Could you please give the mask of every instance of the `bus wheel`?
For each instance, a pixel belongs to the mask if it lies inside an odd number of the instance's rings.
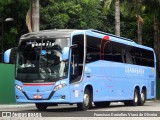
[[[83,102],[82,103],[78,103],[77,106],[79,109],[80,110],[85,111],[83,110],[88,110],[92,103],[91,100],[91,95],[89,90],[87,88],[84,93],[83,100]]]
[[[138,105],[143,106],[145,102],[146,98],[146,95],[145,90],[142,90],[142,92],[139,96],[139,100]]]
[[[111,102],[106,101],[104,102],[94,102],[94,105],[97,107],[109,107],[110,103]]]
[[[134,93],[134,97],[132,101],[131,102],[132,107],[133,106],[137,106],[139,97],[138,96],[139,94],[137,89],[135,89]]]
[[[46,110],[46,109],[48,106],[44,103],[35,103],[36,106],[38,110]]]

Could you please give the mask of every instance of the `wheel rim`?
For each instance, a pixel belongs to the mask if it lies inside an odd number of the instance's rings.
[[[138,96],[136,91],[135,93],[134,102],[137,103],[138,101]]]
[[[143,101],[145,101],[145,96],[143,92],[141,94],[141,101],[145,102]]]
[[[88,94],[84,94],[84,105],[87,106],[89,105],[89,95]]]

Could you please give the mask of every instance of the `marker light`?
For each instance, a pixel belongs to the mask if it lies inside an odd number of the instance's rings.
[[[15,87],[21,91],[23,92],[24,91],[22,87],[22,86],[16,84]]]
[[[64,83],[56,86],[55,87],[53,91],[56,91],[61,89],[66,86],[68,86]]]

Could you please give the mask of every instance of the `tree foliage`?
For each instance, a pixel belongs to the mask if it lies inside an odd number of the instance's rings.
[[[23,34],[27,32],[27,28],[25,24],[25,16],[27,11],[29,7],[29,5],[28,0],[0,0],[0,17],[2,20],[4,24],[4,49],[8,49],[8,48],[16,46],[18,42],[19,37]],[[6,17],[7,18],[12,18],[15,20],[11,22],[5,22]],[[2,30],[2,27],[1,28]]]
[[[100,10],[99,12],[100,5],[100,1],[94,0],[67,0],[63,1],[57,0],[50,0],[43,2],[41,5],[41,14],[40,12],[41,18],[41,29],[61,29],[65,28],[72,29],[79,29],[92,28],[96,28],[100,26],[101,26],[101,22],[99,20],[99,15],[101,12]]]

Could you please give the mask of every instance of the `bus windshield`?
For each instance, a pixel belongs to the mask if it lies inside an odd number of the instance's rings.
[[[20,82],[29,83],[34,83],[51,82],[55,82],[61,79],[63,79],[67,77],[68,73],[68,62],[63,62],[62,59],[62,51],[65,46],[69,46],[70,42],[69,43],[70,39],[68,38],[51,38],[49,39],[31,39],[21,40],[21,41],[18,48],[16,66],[16,79],[22,81]]]

